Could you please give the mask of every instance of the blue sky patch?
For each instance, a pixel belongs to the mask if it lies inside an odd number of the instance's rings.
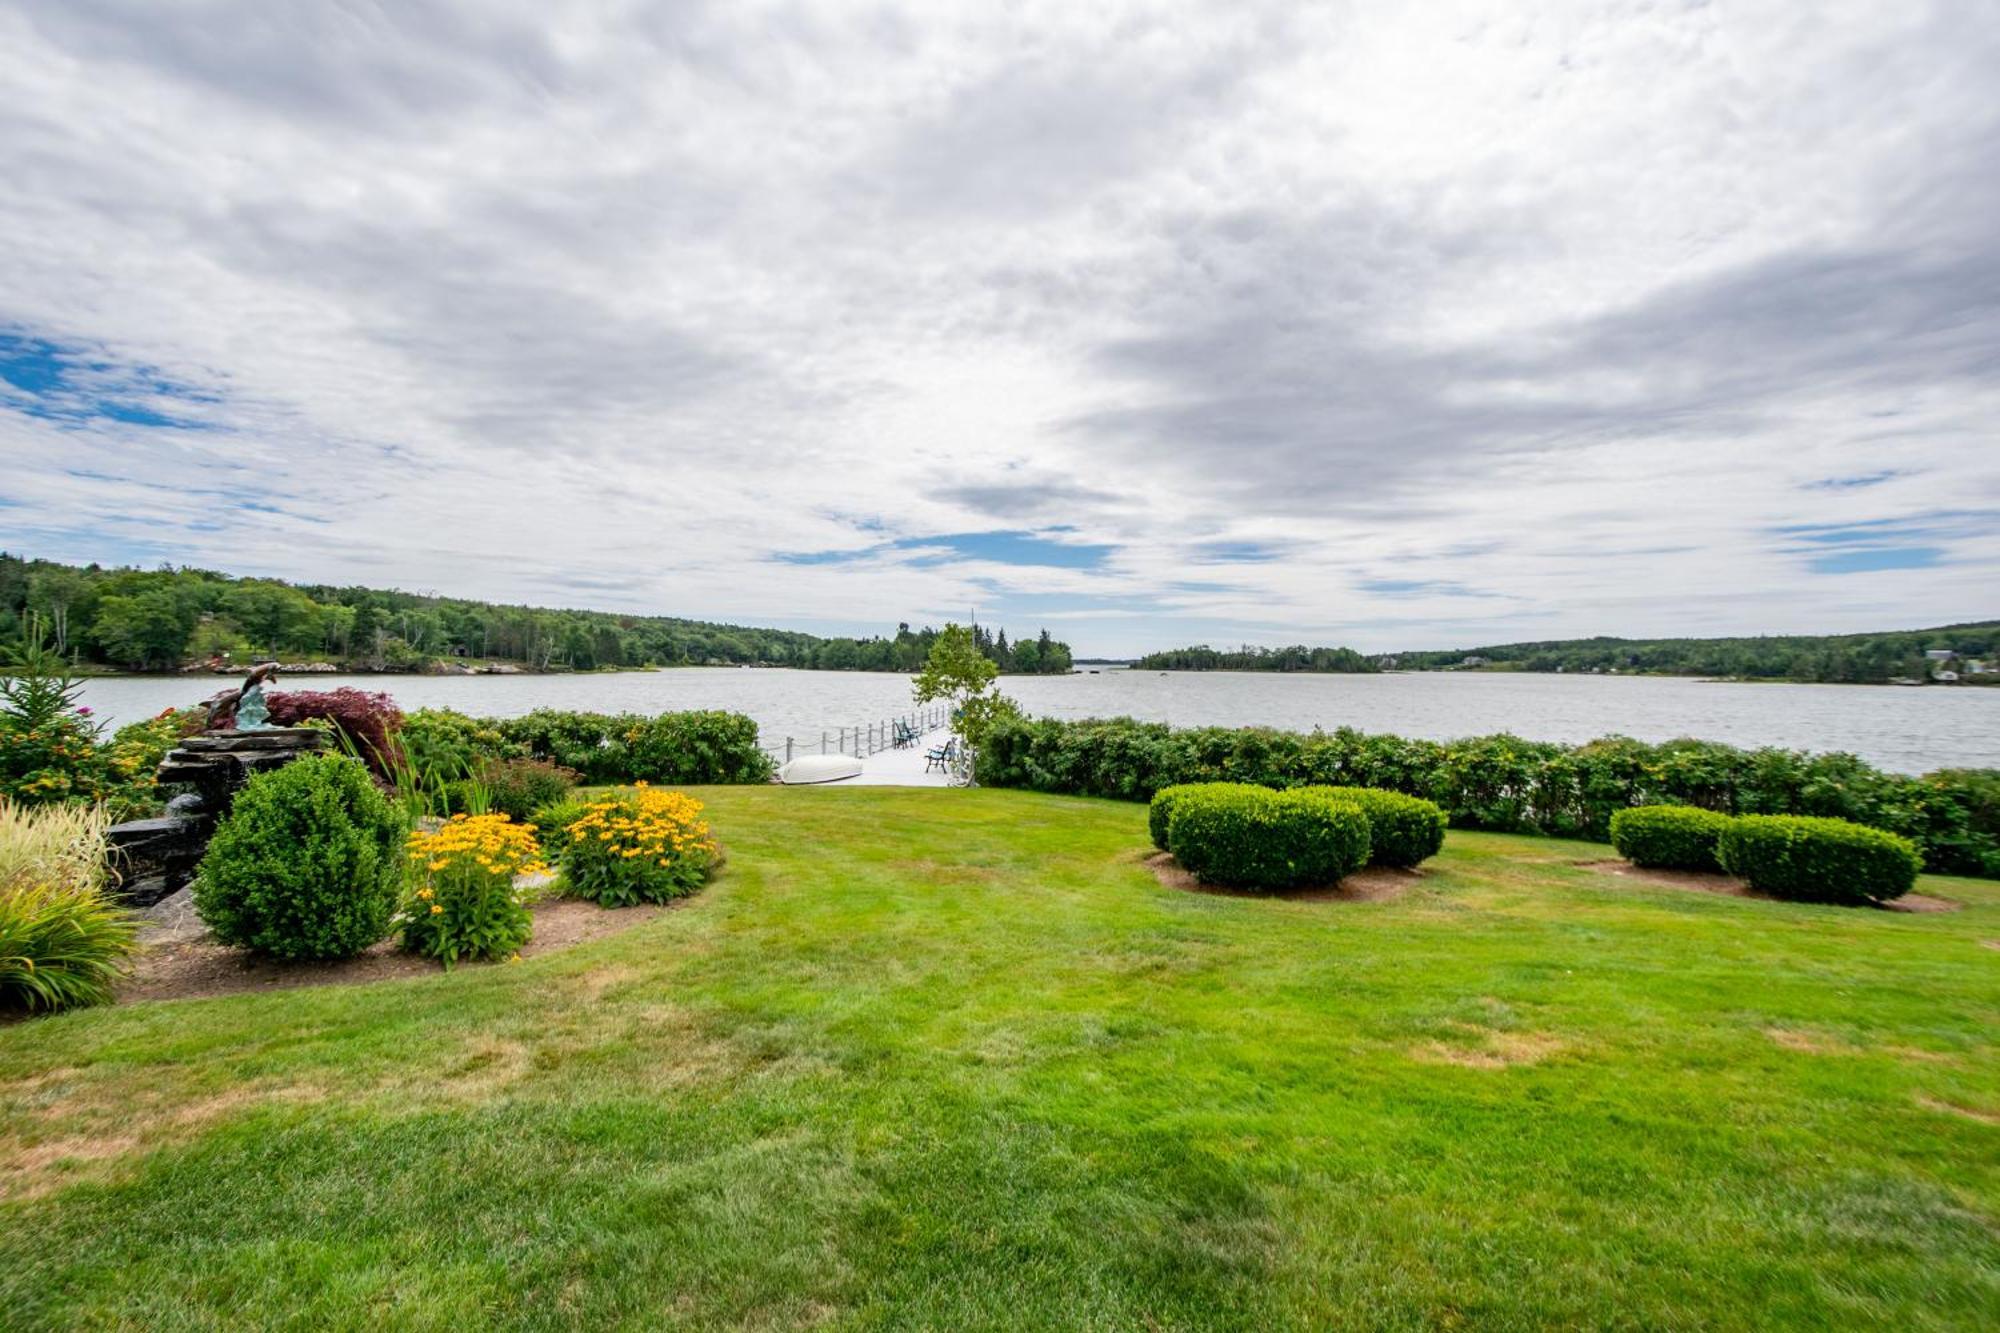
[[[1395,598],[1400,597],[1437,596],[1458,597],[1483,597],[1493,595],[1469,588],[1456,581],[1383,579],[1362,579],[1358,585],[1361,590],[1379,596]]]
[[[1884,470],[1871,473],[1851,476],[1827,478],[1805,483],[1804,490],[1840,491],[1862,489],[1884,483],[1905,474],[1897,470]]]
[[[1805,569],[1814,574],[1831,575],[1930,568],[1944,562],[1953,541],[1985,531],[1995,515],[1989,510],[1938,510],[1911,515],[1831,524],[1799,524],[1776,527],[1773,532],[1790,540],[1784,553],[1805,557]]]
[[[124,365],[92,355],[87,349],[15,332],[0,332],[0,406],[48,421],[74,425],[101,420],[143,427],[194,430],[215,429],[206,423],[178,416],[162,409],[173,402],[211,404],[220,401],[216,396],[170,380],[150,366]]]
[[[785,563],[809,565],[850,563],[898,552],[918,551],[924,553],[909,563],[921,566],[941,565],[962,560],[979,560],[1018,566],[1088,569],[1099,567],[1114,547],[1101,544],[1076,544],[1052,540],[1026,530],[916,536],[865,548],[814,552],[779,553],[775,558]]]
[[[1814,557],[1808,563],[1808,569],[1815,574],[1842,574],[1928,568],[1939,564],[1944,554],[1940,548],[1923,546],[1903,546],[1899,547],[1869,547],[1838,551]]]
[[[1214,563],[1261,563],[1277,559],[1280,553],[1277,549],[1261,543],[1246,541],[1218,541],[1198,545],[1192,550],[1198,560]]]

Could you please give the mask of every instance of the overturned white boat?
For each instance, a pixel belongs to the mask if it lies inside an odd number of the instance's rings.
[[[862,760],[843,754],[823,754],[797,757],[781,767],[778,776],[781,783],[788,785],[807,785],[831,783],[858,777],[863,771]]]

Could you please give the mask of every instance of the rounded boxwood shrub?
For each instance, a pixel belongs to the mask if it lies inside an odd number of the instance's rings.
[[[1732,821],[1729,815],[1696,807],[1676,805],[1648,805],[1615,811],[1610,820],[1610,840],[1617,853],[1637,866],[1695,871],[1719,871],[1718,840]]]
[[[1328,786],[1302,788],[1305,792],[1321,794],[1359,807],[1369,819],[1371,849],[1368,864],[1377,866],[1412,867],[1436,854],[1442,848],[1447,822],[1443,809],[1433,802],[1393,791],[1363,787]]]
[[[328,754],[302,758],[249,780],[218,829],[201,864],[193,895],[198,913],[219,940],[283,959],[339,959],[353,956],[385,937],[396,909],[403,872],[405,823],[356,759]]]
[[[1720,864],[1756,891],[1787,899],[1856,905],[1893,899],[1909,891],[1922,864],[1913,842],[1898,835],[1843,820],[1817,817],[1752,815],[1735,818],[1722,831],[1718,844]]]
[[[1249,790],[1254,791],[1264,789],[1251,784],[1217,782],[1219,783],[1191,783],[1171,785],[1156,792],[1149,804],[1148,813],[1149,831],[1154,847],[1164,851],[1169,849],[1168,828],[1173,809],[1182,795],[1190,792],[1225,789]]]
[[[1358,806],[1305,791],[1274,791],[1263,788],[1216,784],[1184,792],[1174,800],[1168,826],[1169,849],[1182,866],[1203,882],[1262,891],[1275,891],[1334,882],[1367,862],[1370,850],[1369,820]]]

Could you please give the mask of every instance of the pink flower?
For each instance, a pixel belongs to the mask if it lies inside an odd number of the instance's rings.
[[[88,706],[83,706],[76,709],[79,716],[87,717],[93,715],[93,710]]]

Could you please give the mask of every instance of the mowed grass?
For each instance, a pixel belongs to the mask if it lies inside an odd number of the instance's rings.
[[[754,789],[702,791],[732,859],[699,899],[631,932],[537,960],[404,982],[120,1007],[0,1028],[0,1327],[616,1327],[1507,1328],[1991,1328],[2000,1309],[2000,884],[1926,878],[1919,889],[1965,906],[1930,916],[1791,905],[1651,887],[1573,866],[1607,848],[1455,832],[1427,875],[1394,901],[1304,903],[1204,896],[1161,887],[1147,868],[1144,807],[1010,792]]]

